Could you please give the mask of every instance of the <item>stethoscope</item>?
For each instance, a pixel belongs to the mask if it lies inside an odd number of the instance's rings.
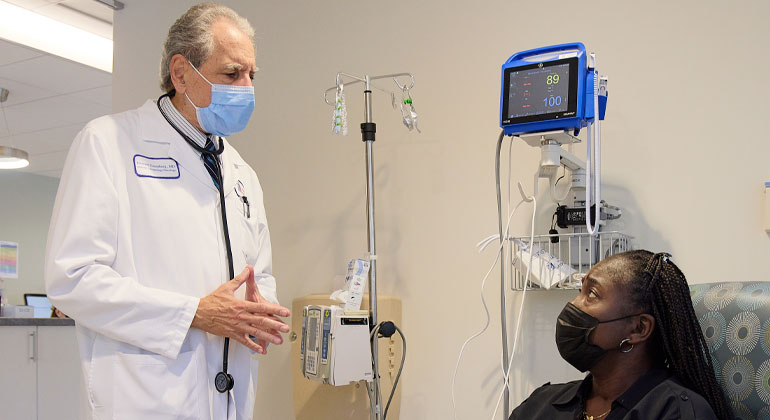
[[[160,96],[157,101],[157,106],[160,112],[169,124],[184,138],[187,143],[200,153],[210,156],[215,163],[216,173],[220,202],[222,223],[226,248],[230,279],[234,278],[234,269],[232,253],[227,220],[222,171],[219,156],[224,150],[224,145],[220,136],[218,146],[216,150],[210,151],[200,146],[173,124],[160,105],[161,99],[165,97],[172,98],[175,93],[174,89],[170,92]],[[234,388],[234,379],[232,375],[227,372],[228,367],[229,337],[224,337],[222,370],[216,374],[214,382],[218,392],[224,393]]]

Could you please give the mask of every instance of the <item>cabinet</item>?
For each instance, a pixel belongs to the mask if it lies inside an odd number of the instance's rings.
[[[1,419],[36,420],[75,420],[81,418],[80,404],[83,399],[80,383],[81,379],[78,349],[73,325],[0,325],[0,415]]]
[[[1,326],[0,331],[0,343],[2,343],[2,354],[0,358],[0,413],[4,419],[36,419],[37,396],[36,392],[37,380],[37,364],[34,359],[35,338],[37,326]]]

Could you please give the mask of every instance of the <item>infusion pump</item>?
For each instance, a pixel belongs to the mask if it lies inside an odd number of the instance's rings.
[[[345,385],[363,380],[371,382],[373,378],[368,311],[346,311],[336,306],[309,305],[303,309],[302,334],[300,353],[301,371],[306,378],[337,386]]]

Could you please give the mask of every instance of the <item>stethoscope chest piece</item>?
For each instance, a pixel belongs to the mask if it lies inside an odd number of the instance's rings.
[[[218,392],[224,393],[232,389],[234,385],[234,380],[231,374],[223,372],[219,372],[215,377],[215,386]]]

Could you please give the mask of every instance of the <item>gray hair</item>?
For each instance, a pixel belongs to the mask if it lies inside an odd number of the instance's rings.
[[[180,54],[187,58],[198,69],[211,55],[214,49],[214,41],[211,29],[212,24],[220,18],[225,18],[235,24],[237,28],[249,37],[253,44],[254,29],[247,20],[228,7],[215,3],[206,2],[196,5],[187,10],[169,29],[168,35],[163,47],[160,71],[160,88],[167,93],[174,89],[170,74],[170,63],[173,55]]]

